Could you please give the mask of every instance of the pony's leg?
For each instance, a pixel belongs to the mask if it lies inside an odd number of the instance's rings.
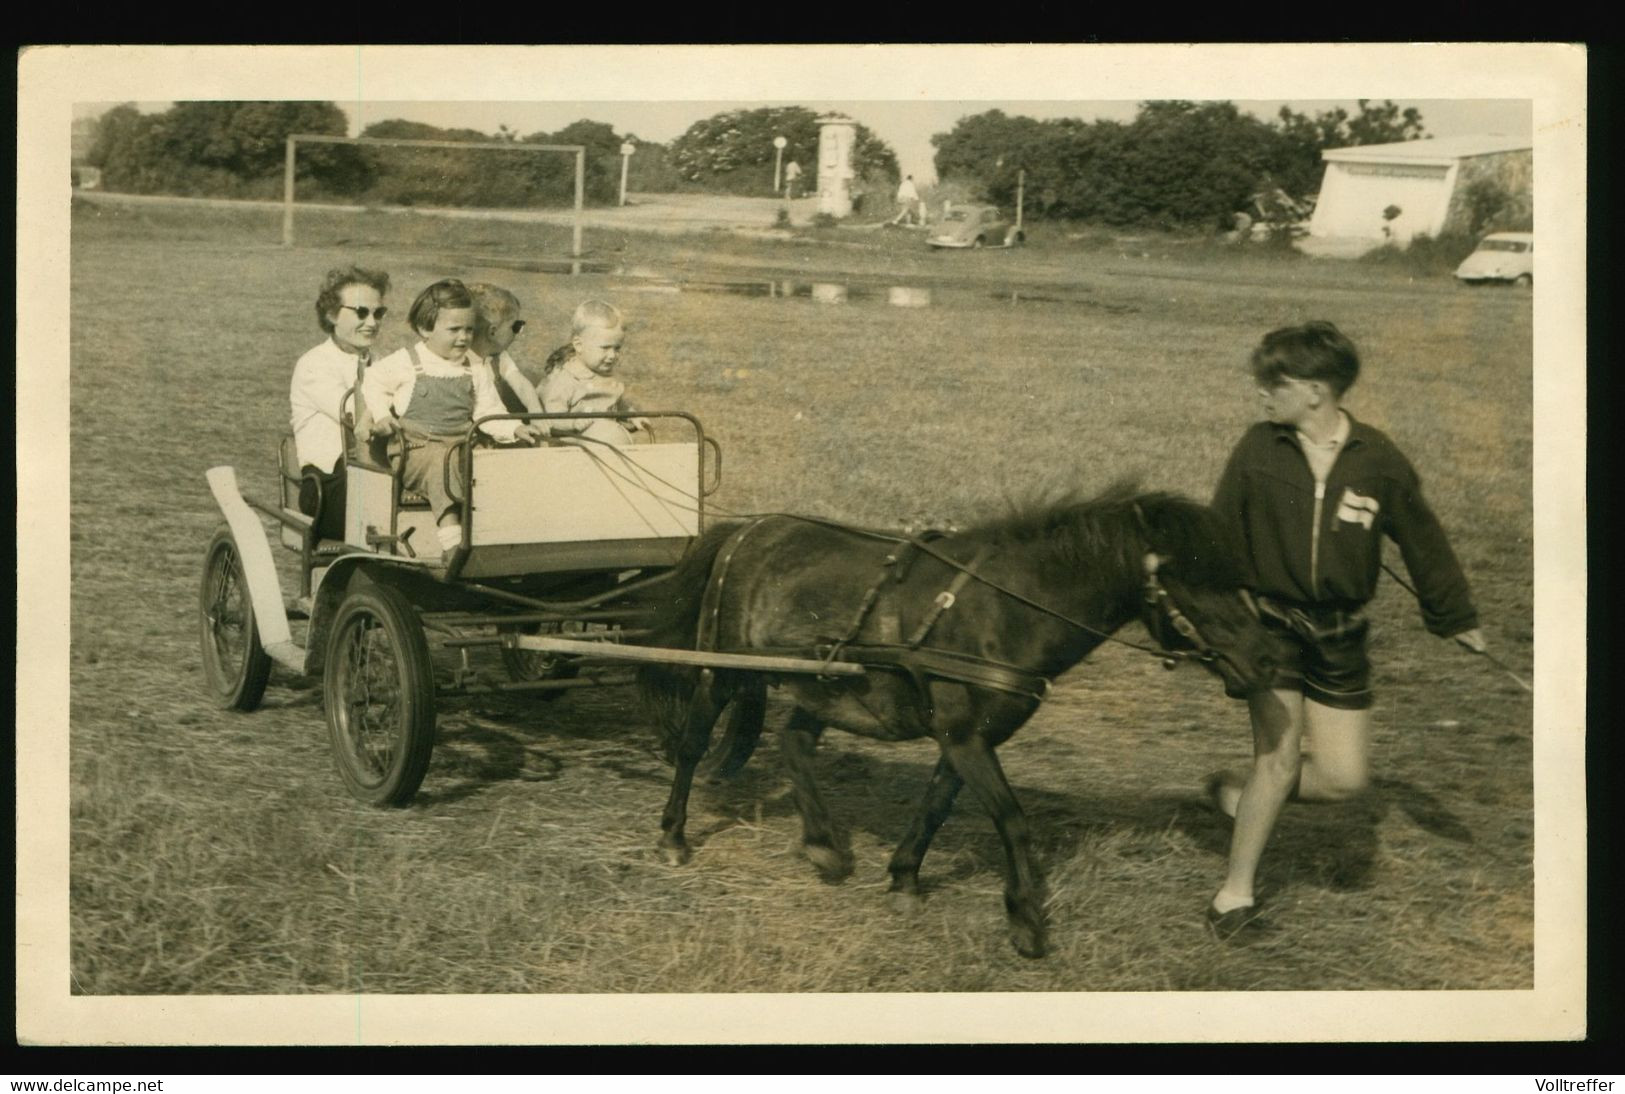
[[[680,865],[689,860],[690,853],[685,836],[687,803],[696,767],[707,750],[711,731],[720,711],[714,671],[703,668],[690,700],[682,729],[674,750],[675,772],[672,788],[662,818],[662,836],[658,845],[671,865]]]
[[[937,830],[946,819],[964,781],[943,754],[938,760],[919,812],[915,816],[908,831],[892,856],[888,869],[892,879],[889,890],[895,903],[905,908],[917,905],[919,901],[918,873],[925,854]]]
[[[853,872],[851,853],[839,845],[829,812],[814,779],[813,759],[819,737],[824,727],[811,713],[797,706],[781,731],[781,753],[792,783],[794,798],[803,823],[802,851],[818,870],[824,881],[832,883],[842,880]]]
[[[1024,956],[1036,958],[1046,953],[1043,884],[1032,855],[1026,818],[1010,788],[992,747],[983,739],[973,736],[970,740],[943,744],[944,754],[992,817],[1004,846],[1007,862],[1005,901],[1012,944]]]

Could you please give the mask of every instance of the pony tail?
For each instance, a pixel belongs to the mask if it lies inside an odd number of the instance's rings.
[[[718,553],[740,525],[736,522],[712,525],[693,544],[667,580],[656,586],[649,636],[645,641],[648,645],[692,649],[696,645],[700,611]],[[638,668],[637,683],[646,713],[653,718],[667,760],[672,759],[688,713],[689,703],[698,679],[698,670],[667,664],[651,664]]]
[[[574,348],[573,343],[567,342],[550,353],[543,366],[542,373],[544,377],[552,373],[564,365],[574,354]]]

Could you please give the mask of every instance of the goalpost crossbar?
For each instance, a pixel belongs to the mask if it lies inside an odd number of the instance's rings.
[[[321,134],[291,134],[286,138],[284,184],[283,245],[292,247],[294,238],[295,157],[297,144],[345,144],[375,146],[430,148],[461,151],[476,150],[565,153],[574,155],[574,212],[572,232],[572,258],[582,254],[582,227],[585,181],[585,146],[532,144],[521,142],[470,142],[396,138],[343,137]]]

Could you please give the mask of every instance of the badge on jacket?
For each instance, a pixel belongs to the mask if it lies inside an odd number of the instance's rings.
[[[1358,523],[1367,530],[1372,529],[1379,507],[1378,501],[1374,498],[1361,495],[1350,488],[1346,487],[1338,503],[1336,514],[1338,520],[1351,523]]]

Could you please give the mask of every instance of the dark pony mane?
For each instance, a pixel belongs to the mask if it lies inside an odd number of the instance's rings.
[[[961,533],[963,537],[1036,549],[1057,567],[1072,568],[1106,558],[1137,572],[1148,549],[1169,557],[1169,568],[1191,584],[1215,587],[1240,586],[1242,578],[1235,554],[1216,516],[1207,507],[1187,497],[1169,492],[1143,492],[1133,480],[1118,481],[1094,497],[1084,497],[1076,489],[1018,506],[1004,516],[972,527]]]

